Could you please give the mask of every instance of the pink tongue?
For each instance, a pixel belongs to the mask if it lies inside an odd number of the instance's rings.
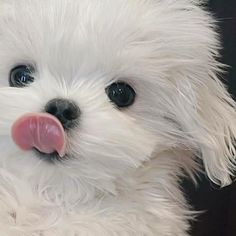
[[[41,152],[48,154],[50,154],[56,151],[62,158],[65,154],[65,146],[66,148],[65,134],[64,130],[61,124],[58,119],[51,115],[46,113],[37,113],[33,114],[29,114],[25,115],[20,118],[13,124],[12,129],[12,137],[15,143],[23,150],[29,150],[33,148],[37,149]]]

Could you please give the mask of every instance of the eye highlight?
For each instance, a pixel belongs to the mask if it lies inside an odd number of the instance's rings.
[[[106,88],[106,92],[110,100],[116,105],[121,108],[130,106],[134,103],[136,94],[133,88],[128,84],[124,82],[115,82]]]
[[[9,85],[12,87],[24,87],[28,85],[34,81],[34,76],[33,78],[32,74],[35,70],[33,66],[29,65],[20,65],[16,67],[15,67],[10,71],[9,80]]]

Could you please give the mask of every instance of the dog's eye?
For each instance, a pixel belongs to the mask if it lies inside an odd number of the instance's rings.
[[[34,80],[33,76],[32,78],[32,73],[34,72],[34,68],[30,65],[19,65],[11,70],[9,78],[9,83],[11,87],[24,87],[33,82]]]
[[[114,103],[119,107],[126,107],[131,105],[134,103],[136,94],[133,88],[129,85],[123,82],[117,82],[112,84],[106,88],[106,92],[110,100]]]

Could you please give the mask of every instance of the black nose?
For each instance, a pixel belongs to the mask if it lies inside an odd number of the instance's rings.
[[[78,106],[72,101],[64,99],[58,98],[57,98],[50,101],[46,104],[45,109],[46,112],[51,114],[57,118],[58,118],[61,123],[65,129],[69,129],[74,127],[77,124],[79,116],[80,116],[80,110]]]

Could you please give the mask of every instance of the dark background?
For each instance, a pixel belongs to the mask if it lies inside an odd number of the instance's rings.
[[[190,182],[184,182],[185,191],[191,205],[193,205],[196,210],[206,210],[206,212],[198,217],[198,221],[192,222],[192,229],[191,236],[236,236],[236,183],[231,186],[221,189],[218,188],[211,183],[203,175],[197,188]],[[232,96],[236,99],[236,0],[210,0],[208,5],[210,12],[211,10],[219,22],[219,31],[222,37],[223,48],[222,51],[222,62],[230,66],[228,72],[225,76],[225,82],[227,85]]]

